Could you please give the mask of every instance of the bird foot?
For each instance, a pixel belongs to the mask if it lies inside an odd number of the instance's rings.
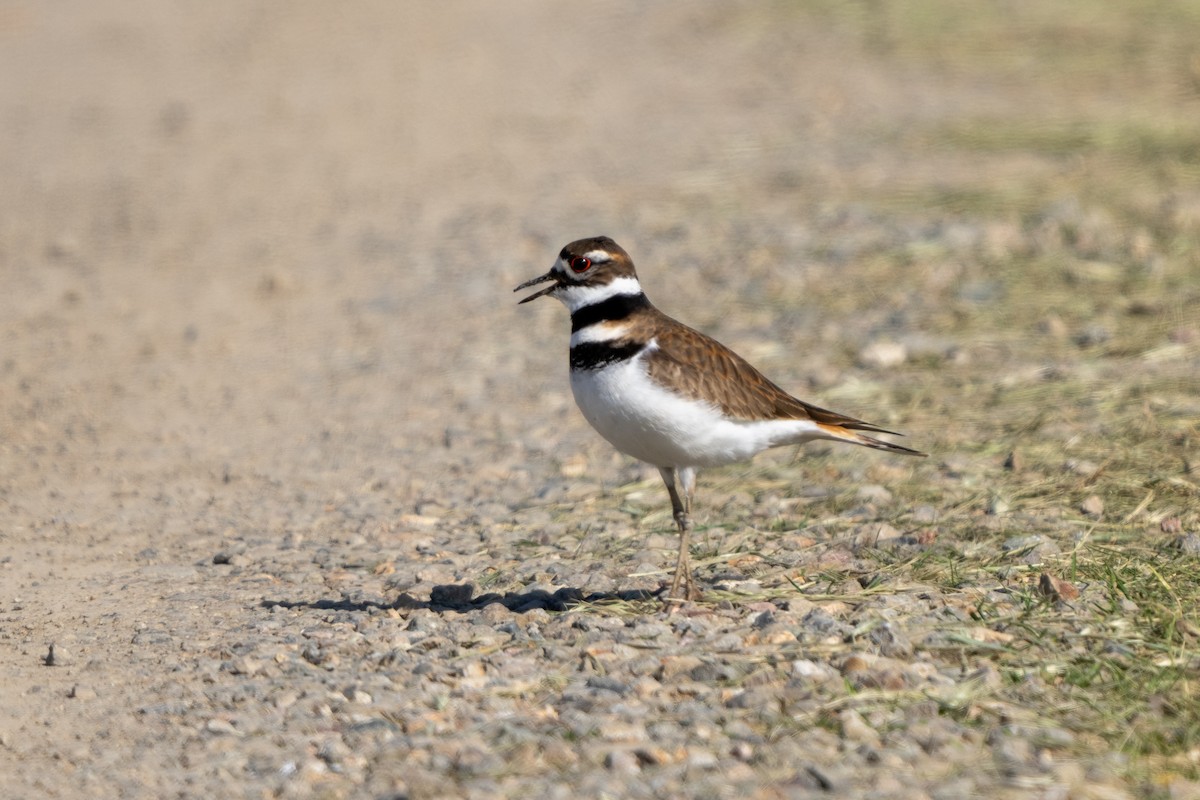
[[[701,600],[702,594],[694,582],[690,573],[690,566],[685,564],[682,570],[677,568],[676,573],[664,600],[664,605],[673,608],[688,602]]]

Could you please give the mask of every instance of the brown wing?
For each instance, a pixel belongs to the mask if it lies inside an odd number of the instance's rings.
[[[657,381],[673,386],[687,396],[712,402],[728,415],[745,420],[776,419],[810,419],[818,423],[854,430],[894,433],[873,424],[812,405],[793,397],[768,379],[741,357],[715,340],[663,315],[655,309],[659,319],[655,335],[659,348],[647,358],[650,376]]]

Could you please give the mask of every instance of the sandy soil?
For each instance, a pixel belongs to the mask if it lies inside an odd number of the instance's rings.
[[[806,796],[1124,796],[1116,756],[1056,762],[1043,749],[990,738],[919,703],[878,719],[807,701],[817,685],[862,679],[864,690],[950,685],[911,643],[936,626],[934,605],[886,600],[876,616],[910,622],[848,648],[867,601],[727,602],[671,621],[649,605],[632,612],[561,613],[570,598],[617,599],[662,583],[674,540],[655,474],[616,456],[579,418],[566,385],[566,323],[556,303],[516,307],[510,287],[545,270],[563,242],[608,233],[634,253],[650,295],[670,312],[722,338],[798,393],[908,432],[915,447],[939,448],[938,409],[905,401],[910,374],[854,358],[880,332],[919,333],[923,308],[897,278],[840,307],[818,308],[804,299],[820,281],[856,281],[855,256],[941,222],[867,211],[856,198],[986,169],[1003,176],[1052,170],[1036,157],[923,160],[910,126],[1037,103],[1037,86],[984,85],[885,56],[843,30],[752,3],[172,3],[14,2],[0,6],[0,670],[0,768],[7,797]],[[812,469],[785,453],[701,479],[704,521],[759,519],[711,546],[727,554],[748,536],[812,567],[850,557],[816,532],[777,520],[822,497],[834,477],[851,501],[816,514],[862,522],[896,479],[940,475],[937,458],[923,465],[825,449]],[[791,654],[770,676],[712,653],[769,654],[783,646]],[[705,580],[734,591],[756,575],[706,562]],[[773,737],[765,710],[793,703],[796,732]],[[488,604],[436,586],[470,584],[506,601]],[[986,659],[967,659],[961,679],[990,682]],[[930,522],[944,509],[936,499],[916,517]]]

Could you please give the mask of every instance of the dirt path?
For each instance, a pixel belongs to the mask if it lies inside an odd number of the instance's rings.
[[[1121,754],[1029,706],[998,712],[1006,680],[989,651],[1011,635],[972,617],[977,602],[1019,608],[995,573],[944,595],[920,569],[887,574],[862,546],[884,540],[915,554],[962,522],[981,538],[1036,533],[1069,548],[1073,521],[997,524],[979,493],[1005,454],[979,451],[995,428],[944,429],[945,398],[958,392],[972,407],[997,370],[1031,376],[1048,356],[1004,341],[1005,323],[970,303],[1014,302],[987,279],[985,253],[1020,252],[1040,235],[1003,212],[955,215],[891,201],[969,186],[983,172],[1000,187],[1061,176],[1062,159],[1039,152],[929,152],[920,131],[1017,111],[1055,89],[936,68],[836,20],[752,4],[250,3],[9,3],[0,9],[0,581],[0,793],[14,797],[813,797],[1121,797],[1140,791]],[[939,456],[922,465],[820,447],[807,461],[783,452],[701,478],[703,535],[695,555],[715,601],[672,619],[635,597],[663,582],[674,538],[656,475],[614,455],[577,415],[566,384],[564,315],[551,303],[515,308],[510,287],[544,270],[563,242],[602,232],[627,246],[658,304],[737,348],[797,393],[903,430]],[[946,296],[984,318],[977,347],[939,333]],[[1174,428],[1191,350],[1161,361]],[[940,635],[948,625],[976,643],[954,656]],[[881,255],[903,251],[916,266],[907,275]],[[1129,91],[1076,99],[1094,110]],[[1121,374],[1120,364],[1099,361],[1098,376]],[[906,347],[895,365],[882,340]]]

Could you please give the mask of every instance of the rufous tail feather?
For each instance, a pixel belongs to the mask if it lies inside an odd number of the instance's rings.
[[[863,446],[886,451],[921,457],[927,457],[926,453],[869,436],[858,431],[839,425],[822,423],[818,423],[818,427],[827,434],[829,439]]]

